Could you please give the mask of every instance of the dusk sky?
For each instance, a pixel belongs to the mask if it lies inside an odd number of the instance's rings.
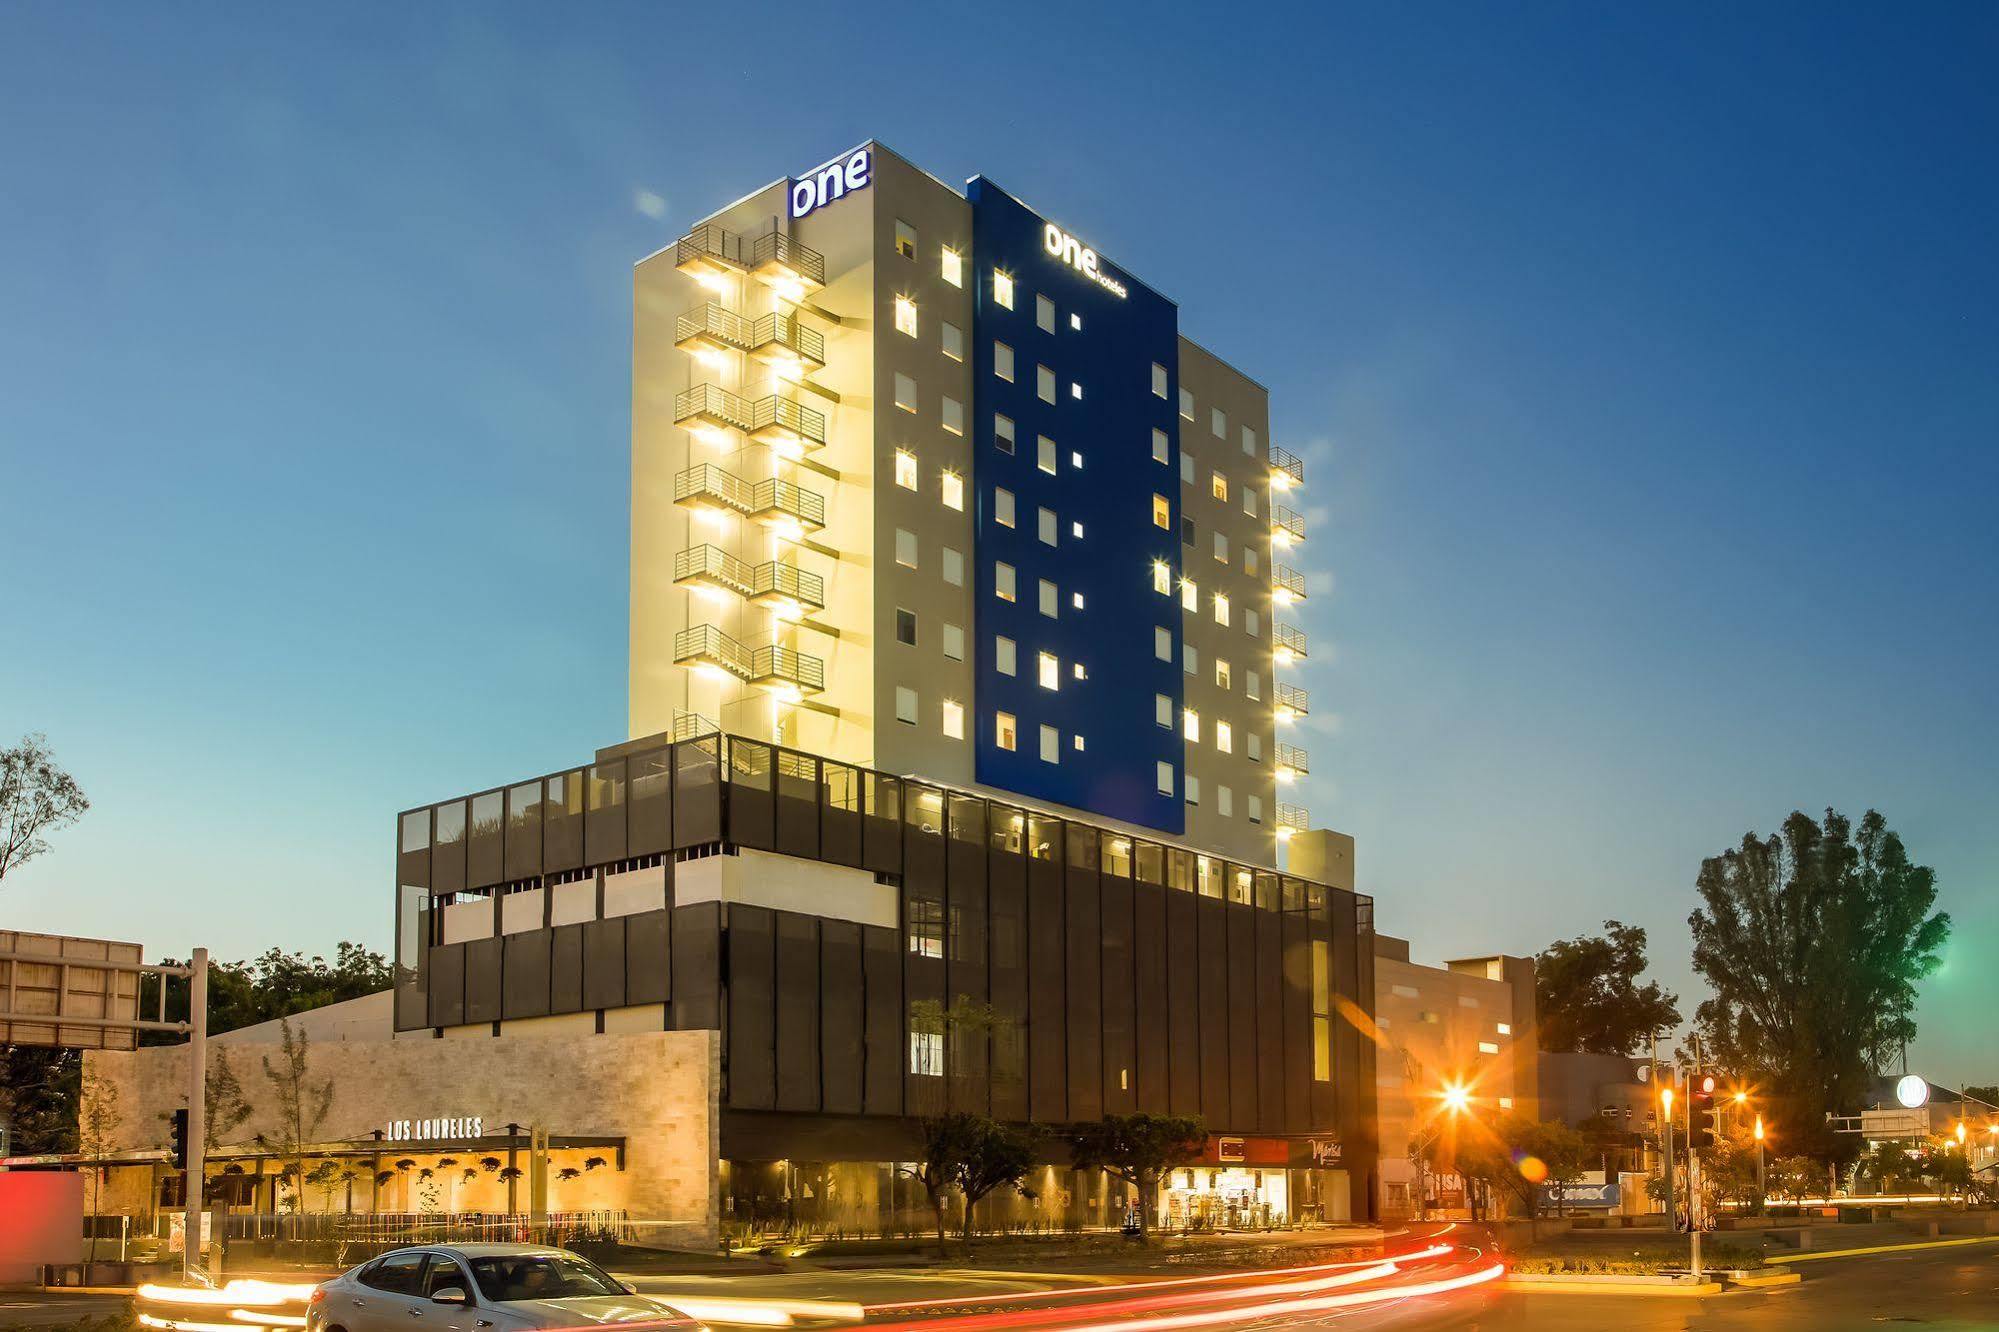
[[[1940,1081],[1999,1081],[1989,1033],[1999,1008],[1999,158],[1999,9],[1989,5],[1325,5],[1169,17],[1155,5],[804,6],[528,5],[7,5],[0,25],[0,744],[43,730],[95,808],[0,891],[0,926],[135,939],[155,955],[391,943],[392,817],[400,808],[560,767],[624,737],[631,266],[709,210],[873,136],[948,182],[984,173],[1180,303],[1182,331],[1269,385],[1274,440],[1307,459],[1312,776],[1302,790],[1315,821],[1356,835],[1361,886],[1419,960],[1538,949],[1614,917],[1649,928],[1656,974],[1695,1007],[1686,923],[1699,861],[1796,810],[1879,808],[1939,877],[1955,927],[1944,970],[1927,985],[1912,1066]]]

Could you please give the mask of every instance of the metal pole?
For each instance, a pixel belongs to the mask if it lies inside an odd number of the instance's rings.
[[[190,1036],[188,1049],[190,1062],[187,1155],[184,1195],[185,1209],[183,1255],[183,1278],[191,1283],[201,1279],[200,1255],[205,1165],[205,1095],[207,979],[209,955],[206,948],[195,948],[190,969],[189,1012]]]
[[[1691,1242],[1691,1270],[1694,1283],[1699,1284],[1701,1277],[1701,1251],[1700,1178],[1696,1131],[1693,1118],[1694,1090],[1702,1077],[1702,1066],[1699,1037],[1697,1032],[1692,1038],[1694,1060],[1688,1098],[1688,1182],[1689,1196],[1688,1217]]]

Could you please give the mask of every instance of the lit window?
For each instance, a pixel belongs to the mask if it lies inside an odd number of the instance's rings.
[[[909,1035],[909,1070],[912,1075],[942,1077],[944,1070],[944,1042],[942,1033],[912,1031]],[[917,939],[913,933],[911,939],[912,951],[916,951]]]
[[[942,626],[941,640],[943,653],[949,660],[962,661],[964,653],[964,632],[961,626],[947,623]]]
[[[896,249],[898,254],[907,259],[915,259],[917,254],[916,231],[907,223],[898,219],[896,223]]]
[[[897,372],[894,377],[894,402],[897,407],[914,413],[918,407],[917,392],[914,380],[910,376]]]
[[[1196,583],[1190,579],[1183,578],[1180,584],[1181,600],[1184,611],[1198,611],[1198,588]]]
[[[1478,1045],[1479,1052],[1483,1054],[1488,1054],[1495,1055],[1499,1053],[1499,1047],[1496,1042],[1480,1041]]]
[[[918,464],[914,454],[907,450],[896,450],[894,463],[896,484],[903,488],[914,491],[919,487]]]
[[[1004,562],[996,562],[995,567],[995,586],[996,594],[1000,599],[1011,602],[1016,600],[1015,573],[1014,567]]]
[[[1213,534],[1213,555],[1217,561],[1226,564],[1229,559],[1228,541],[1226,535],[1218,531]]]
[[[1059,733],[1056,727],[1043,724],[1039,729],[1039,744],[1041,760],[1048,763],[1059,763]]]
[[[1155,718],[1156,724],[1170,730],[1173,725],[1173,719],[1174,707],[1172,699],[1167,694],[1155,694]]]
[[[962,435],[964,427],[964,414],[962,404],[953,398],[946,396],[941,399],[941,423],[944,430],[955,435]]]
[[[1161,364],[1156,362],[1151,364],[1151,390],[1154,395],[1162,399],[1168,398],[1169,393],[1169,378],[1167,368]]]
[[[1214,600],[1213,612],[1216,623],[1226,626],[1230,623],[1230,605],[1229,598],[1224,594],[1217,593]]]
[[[1037,365],[1037,395],[1042,401],[1052,404],[1056,402],[1056,377],[1051,369],[1044,365]]]
[[[1260,797],[1251,793],[1247,798],[1247,818],[1253,824],[1260,824],[1262,820],[1262,813]]]
[[[995,663],[997,672],[1010,676],[1015,676],[1017,672],[1017,650],[1015,641],[1005,636],[995,636]]]
[[[915,612],[898,607],[895,611],[895,627],[897,642],[914,647],[917,643],[917,622]]]
[[[964,717],[962,705],[958,701],[948,699],[943,701],[941,711],[941,724],[943,733],[948,739],[963,739],[964,731]]]
[[[1072,381],[1071,390],[1072,399],[1079,400],[1083,398],[1083,390],[1081,384]]]
[[[1037,436],[1037,466],[1040,471],[1052,475],[1057,472],[1057,449],[1054,441],[1045,436]]]
[[[1225,721],[1218,720],[1215,724],[1215,746],[1221,753],[1233,753],[1233,733],[1231,724]]]
[[[1215,666],[1215,682],[1218,687],[1227,691],[1231,686],[1231,665],[1226,659],[1217,659]]]
[[[1010,309],[1014,307],[1014,282],[1011,276],[999,270],[993,270],[993,298],[998,305]]]
[[[1081,539],[1084,534],[1084,525],[1079,521],[1072,521],[1071,527],[1072,531],[1072,538]]]
[[[958,473],[946,470],[941,475],[941,496],[943,504],[950,509],[962,511],[964,504],[962,477]]]
[[[897,721],[912,725],[916,724],[918,702],[915,690],[904,686],[897,686],[895,693],[895,709]]]
[[[1246,425],[1241,427],[1241,440],[1242,452],[1247,456],[1256,457],[1258,449],[1258,437],[1257,432]]]
[[[1040,651],[1037,655],[1037,683],[1044,689],[1056,691],[1059,687],[1059,660],[1052,654]]]
[[[1213,498],[1220,501],[1226,502],[1228,498],[1228,481],[1223,473],[1216,471],[1211,474],[1211,493]]]
[[[1016,721],[1013,714],[1001,712],[995,716],[995,743],[1001,750],[1012,751],[1016,750]]]
[[[1259,573],[1259,556],[1254,546],[1246,546],[1243,551],[1244,557],[1244,572],[1253,577]]]
[[[1503,1096],[1498,1098],[1498,1107],[1502,1110],[1511,1110],[1513,1107],[1513,1098]]]
[[[994,341],[994,371],[998,378],[1010,382],[1014,380],[1014,364],[1013,349],[1005,342]]]
[[[1182,719],[1182,726],[1183,736],[1187,741],[1198,743],[1201,737],[1201,723],[1198,711],[1189,708],[1183,710]]]
[[[959,327],[947,321],[942,323],[942,351],[948,358],[959,361],[964,360],[964,349],[963,332]]]
[[[1509,1023],[1500,1022],[1495,1024],[1497,1034],[1509,1037],[1512,1033],[1512,1029]]]
[[[1058,521],[1054,512],[1042,506],[1038,511],[1038,538],[1043,543],[1054,547],[1058,542]]]
[[[994,441],[996,449],[1011,456],[1015,452],[1015,427],[1012,418],[1002,414],[994,414]]]
[[[1080,314],[1072,313],[1070,317],[1070,325],[1073,331],[1081,331],[1083,324]]]
[[[1155,428],[1152,431],[1152,454],[1154,461],[1163,465],[1171,465],[1169,439],[1165,431]]]
[[[1015,497],[1011,491],[1004,488],[996,487],[994,493],[994,517],[997,524],[1011,528],[1015,526]]]
[[[894,323],[897,331],[913,338],[918,335],[918,324],[916,306],[907,296],[896,296],[894,302]]]
[[[1183,387],[1179,391],[1179,415],[1183,418],[1190,421],[1194,420],[1194,400],[1190,391]]]
[[[1186,775],[1184,786],[1185,802],[1190,805],[1198,805],[1200,801],[1200,781],[1196,775],[1190,773]]]
[[[1086,666],[1082,662],[1078,661],[1072,663],[1072,674],[1073,678],[1080,681],[1088,679],[1088,674]]]
[[[1055,305],[1046,295],[1036,294],[1036,323],[1038,328],[1045,332],[1051,333],[1055,332]]]
[[[1050,618],[1057,618],[1059,614],[1059,593],[1056,583],[1043,579],[1038,582],[1038,609],[1041,614]]]
[[[1218,786],[1216,790],[1216,806],[1218,814],[1225,817],[1232,817],[1232,790],[1228,786]]]
[[[1161,594],[1170,595],[1171,587],[1171,572],[1169,566],[1163,561],[1155,561],[1153,565],[1153,585],[1154,591]]]
[[[942,550],[942,567],[943,577],[948,585],[962,587],[964,582],[964,558],[961,551],[945,546]]]
[[[963,258],[956,250],[946,247],[941,252],[941,275],[945,281],[955,286],[963,287]]]
[[[1083,456],[1080,451],[1072,450],[1071,457],[1071,464],[1073,468],[1080,470],[1083,466]]]
[[[1085,741],[1085,737],[1080,733],[1076,733],[1072,735],[1072,748],[1078,752],[1082,752],[1086,749]]]
[[[1163,495],[1155,494],[1152,498],[1153,521],[1156,527],[1163,529],[1171,529],[1171,512],[1168,500]]]
[[[1170,662],[1172,658],[1171,645],[1171,634],[1167,628],[1155,626],[1155,653],[1156,659],[1165,662]]]
[[[1255,490],[1249,487],[1244,487],[1242,491],[1243,511],[1248,516],[1255,517],[1257,513],[1257,498]]]
[[[1211,408],[1211,433],[1218,438],[1225,438],[1227,431],[1227,421],[1224,412],[1218,408]]]
[[[1159,794],[1169,796],[1173,795],[1174,785],[1174,775],[1172,765],[1164,761],[1156,762],[1156,788]]]
[[[898,529],[896,533],[896,559],[898,564],[913,569],[918,567],[918,560],[916,538],[914,534],[906,530]]]

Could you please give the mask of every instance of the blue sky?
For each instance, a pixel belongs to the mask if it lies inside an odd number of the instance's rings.
[[[1999,12],[1988,6],[1308,6],[1240,26],[1138,6],[800,7],[653,6],[11,6],[0,17],[0,491],[6,517],[0,736],[43,729],[97,807],[5,889],[7,925],[138,939],[163,952],[389,942],[392,812],[427,799],[562,765],[623,734],[630,265],[710,208],[873,135],[947,180],[985,172],[1180,301],[1183,329],[1271,386],[1274,438],[1309,459],[1312,812],[1358,837],[1362,884],[1421,959],[1537,948],[1613,916],[1650,927],[1658,972],[1694,1006],[1685,924],[1699,860],[1796,809],[1879,807],[1940,876],[1957,937],[1924,999],[1916,1064],[1940,1079],[1999,1080],[1984,1033],[1999,1005],[1995,499],[1999,486],[1999,195],[1990,150],[1999,129]]]

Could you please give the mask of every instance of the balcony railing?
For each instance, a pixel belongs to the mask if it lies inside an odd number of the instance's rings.
[[[1281,803],[1276,804],[1276,823],[1280,836],[1287,836],[1293,833],[1307,831],[1309,827],[1309,814],[1303,806]]]
[[[701,464],[683,470],[675,476],[675,502],[688,507],[740,514],[764,525],[779,528],[795,527],[800,535],[807,530],[817,530],[825,526],[825,499],[821,495],[778,477],[752,484],[713,464]]]
[[[1304,483],[1304,472],[1302,459],[1287,450],[1273,444],[1267,447],[1267,456],[1270,469],[1270,477],[1273,489],[1283,491]]]
[[[1306,582],[1303,574],[1286,566],[1272,564],[1270,576],[1274,602],[1278,605],[1289,605],[1295,600],[1306,599]]]
[[[824,689],[824,663],[820,658],[778,645],[757,648],[753,656],[751,683],[778,693],[819,693]]]
[[[1309,773],[1309,754],[1304,748],[1280,741],[1275,744],[1275,764],[1278,777],[1284,779]]]
[[[1278,661],[1283,662],[1307,657],[1307,636],[1301,627],[1280,623],[1273,623],[1274,653]]]
[[[808,448],[823,447],[826,441],[826,419],[823,413],[783,396],[772,394],[759,399],[753,404],[753,421],[749,431],[752,438],[775,447],[782,451],[801,452]]]
[[[722,275],[747,271],[751,266],[752,247],[742,236],[713,224],[705,224],[695,228],[675,242],[676,267],[682,271],[695,274],[706,273]]]
[[[1309,714],[1309,693],[1304,688],[1279,681],[1274,688],[1274,706],[1278,720],[1287,720]]]
[[[792,521],[806,529],[817,531],[825,526],[825,501],[822,495],[780,478],[770,478],[756,485],[754,506],[750,515],[753,520],[768,526],[783,527]]]
[[[701,384],[680,392],[675,396],[674,419],[676,424],[686,425],[692,423],[718,430],[735,429],[750,432],[755,426],[756,404],[713,384]]]
[[[826,272],[824,255],[798,242],[786,233],[774,230],[756,238],[751,247],[749,268],[755,276],[782,289],[787,285],[795,283],[808,289],[824,285]]]
[[[711,544],[701,544],[678,552],[675,557],[674,580],[676,584],[696,584],[734,593],[747,598],[755,592],[755,570],[746,562]]]
[[[1305,540],[1305,526],[1302,514],[1285,506],[1273,504],[1271,508],[1271,524],[1273,541],[1281,547]]]
[[[696,712],[675,709],[670,734],[673,742],[682,742],[702,736],[720,733],[719,723]]]
[[[753,653],[714,625],[698,625],[679,631],[674,638],[674,660],[676,664],[711,667],[746,681],[752,677]]]
[[[782,561],[772,560],[758,565],[753,572],[751,599],[759,603],[783,609],[793,606],[803,610],[819,610],[825,608],[824,580],[819,576]]]
[[[710,301],[676,318],[676,346],[683,350],[721,352],[751,350],[755,324],[718,303]]]
[[[773,312],[756,319],[746,349],[759,359],[773,364],[802,363],[817,369],[825,364],[825,341],[823,335],[794,316]]]

